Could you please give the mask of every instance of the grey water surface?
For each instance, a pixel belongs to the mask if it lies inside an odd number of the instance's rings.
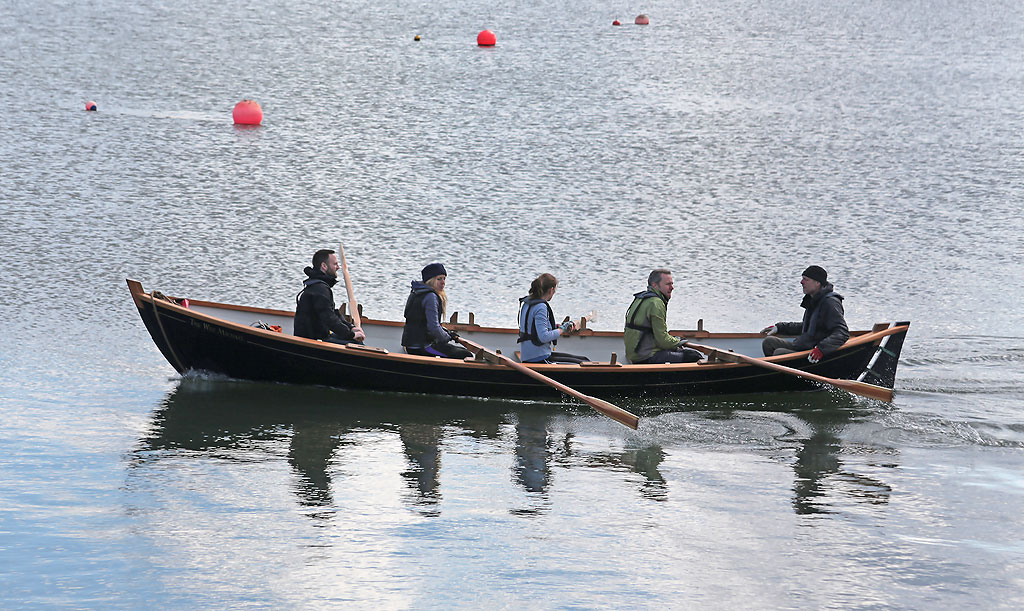
[[[1024,61],[1024,5],[1011,1],[712,2],[486,2],[52,1],[1,0],[0,19],[0,608],[931,608],[1024,606],[1024,287]],[[312,251],[344,241],[356,293],[370,317],[400,320],[409,282],[427,262],[445,263],[451,307],[487,325],[510,326],[531,279],[545,270],[560,278],[556,316],[598,310],[598,329],[620,329],[623,312],[653,266],[674,269],[677,289],[668,311],[670,327],[744,332],[800,316],[799,272],[813,262],[829,270],[855,329],[891,320],[912,320],[891,405],[832,391],[623,401],[643,418],[636,433],[568,401],[520,402],[292,387],[175,373],[153,345],[127,293],[126,277],[164,293],[290,310]],[[245,97],[260,101],[266,117],[258,129],[232,126],[231,108]],[[474,45],[484,27],[497,32],[496,48]],[[652,25],[631,25],[642,11]]]

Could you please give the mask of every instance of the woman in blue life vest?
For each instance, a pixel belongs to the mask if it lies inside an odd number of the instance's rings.
[[[549,303],[557,288],[557,279],[549,273],[543,273],[532,282],[529,295],[520,299],[521,305],[519,321],[520,360],[524,363],[579,363],[591,360],[586,357],[552,351],[552,346],[557,344],[557,338],[575,329],[575,324],[568,320],[559,326],[555,325],[554,316]]]
[[[422,281],[412,281],[410,294],[405,307],[405,317],[406,321],[401,342],[409,354],[461,359],[472,355],[468,350],[453,342],[457,335],[443,328],[440,323],[446,311],[447,299],[445,289],[447,272],[441,263],[433,263],[426,266],[421,272]]]

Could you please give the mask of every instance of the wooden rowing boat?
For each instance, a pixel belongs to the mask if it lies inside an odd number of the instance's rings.
[[[454,360],[405,354],[400,345],[403,323],[362,318],[367,346],[334,344],[292,336],[293,312],[163,296],[159,291],[145,292],[140,282],[127,280],[131,295],[145,324],[161,353],[178,372],[207,371],[241,379],[377,390],[486,397],[535,397],[556,395],[558,391],[518,371],[481,359]],[[822,387],[814,381],[741,361],[714,360],[699,364],[633,365],[616,356],[624,351],[622,333],[585,329],[559,340],[559,350],[587,356],[595,361],[581,365],[529,364],[525,366],[588,395],[619,397],[798,391]],[[853,331],[846,345],[816,364],[807,362],[807,352],[763,358],[760,351],[762,336],[756,333],[711,333],[702,329],[670,331],[674,335],[727,352],[731,351],[781,365],[827,378],[854,380],[891,389],[909,322],[877,323],[870,331]],[[510,357],[517,350],[518,329],[480,326],[471,313],[468,322],[459,322],[457,313],[447,325],[465,338]]]

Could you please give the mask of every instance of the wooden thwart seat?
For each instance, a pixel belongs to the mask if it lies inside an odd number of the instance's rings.
[[[357,350],[377,353],[382,354],[387,354],[390,352],[388,350],[380,347],[369,346],[353,343],[348,344],[342,344],[343,347]]]

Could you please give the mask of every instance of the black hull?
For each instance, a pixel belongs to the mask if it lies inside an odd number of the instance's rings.
[[[136,282],[131,291],[144,323],[162,354],[179,373],[195,370],[212,372],[239,379],[372,390],[470,396],[520,398],[557,396],[559,392],[510,368],[497,365],[379,353],[321,343],[248,327],[195,312],[142,292]],[[707,365],[538,366],[539,372],[584,393],[605,398],[624,397],[798,391],[821,387],[817,384],[794,376],[744,364],[719,363]],[[892,388],[900,351],[909,323],[903,323],[872,341],[853,342],[814,366],[803,357],[775,360],[784,365],[831,378],[855,379]]]

